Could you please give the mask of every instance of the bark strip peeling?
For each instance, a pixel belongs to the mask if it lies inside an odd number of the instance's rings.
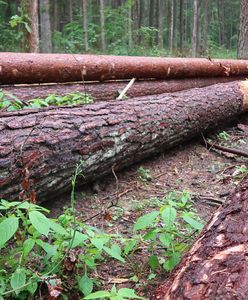
[[[102,100],[112,100],[117,98],[120,90],[121,92],[126,86],[128,82],[126,81],[109,81],[111,82],[97,83],[88,82],[84,84],[74,83],[66,84],[32,85],[22,86],[10,85],[2,87],[3,92],[11,93],[21,100],[28,100],[36,98],[46,98],[48,95],[55,94],[63,96],[63,95],[76,92],[86,93],[91,95],[95,101]],[[224,77],[180,79],[174,80],[170,79],[166,80],[158,80],[136,81],[126,93],[126,97],[137,97],[156,94],[169,93],[198,87],[198,88],[220,83],[228,82],[237,80],[246,79],[241,77],[236,76],[234,77]]]
[[[179,265],[166,281],[166,282],[157,289],[155,294],[149,299],[154,300],[164,299],[162,300],[196,300],[215,299],[246,300],[248,293],[248,263],[247,259],[248,251],[248,177],[246,177],[240,185],[223,206],[218,209],[195,242],[191,249],[184,257]]]
[[[134,78],[138,79],[153,78],[160,79],[173,78],[214,77],[223,76],[222,77],[248,75],[248,60],[234,60],[198,58],[173,58],[151,57],[136,57],[93,55],[53,54],[21,53],[3,53],[0,54],[0,84],[33,83],[65,82],[80,81],[99,81],[119,79],[129,79]]]
[[[71,177],[78,162],[83,159],[83,177],[78,184],[86,183],[111,172],[112,166],[116,170],[120,169],[149,156],[177,145],[208,129],[216,127],[221,123],[229,121],[245,110],[244,103],[244,95],[240,88],[240,82],[230,82],[205,88],[193,89],[182,92],[149,96],[122,101],[117,106],[115,101],[98,102],[80,107],[63,107],[0,113],[0,197],[10,199],[17,197],[21,189],[21,184],[28,170],[29,177],[33,183],[32,187],[37,194],[39,201],[44,201],[58,193],[70,189]]]

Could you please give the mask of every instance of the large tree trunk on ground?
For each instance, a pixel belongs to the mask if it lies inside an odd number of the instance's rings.
[[[164,284],[159,287],[154,295],[150,299],[155,300],[162,299],[167,300],[188,299],[192,300],[215,299],[246,300],[248,293],[248,264],[247,260],[248,238],[247,230],[248,228],[248,214],[247,210],[248,202],[248,177],[246,177],[233,194],[229,198],[225,204],[217,210],[200,235],[196,240],[191,249],[184,257],[179,265],[169,277]]]
[[[7,53],[1,53],[0,58],[0,84],[31,83],[59,82],[86,81],[91,81],[95,80],[100,81],[118,79],[129,79],[134,78],[138,79],[147,78],[154,78],[161,79],[170,78],[209,77],[222,76],[224,77],[242,75],[248,75],[248,60],[224,60],[218,59],[212,60],[204,58],[200,59],[180,58],[136,57],[93,55],[54,54]]]
[[[153,154],[172,147],[222,123],[229,121],[239,114],[247,110],[248,94],[246,82],[233,82],[229,83],[214,85],[210,88],[194,89],[182,92],[133,99],[119,102],[100,102],[80,107],[48,108],[41,110],[26,110],[14,112],[0,112],[0,198],[14,199],[21,190],[20,184],[27,186],[25,182],[27,177],[33,182],[32,187],[37,194],[39,201],[43,201],[59,192],[70,189],[71,179],[76,164],[81,160],[83,161],[83,176],[79,183],[85,183],[111,172],[113,167],[115,171]]]
[[[77,83],[71,84],[59,84],[39,85],[15,86],[17,85],[2,86],[3,91],[14,95],[19,99],[24,100],[28,100],[36,98],[44,98],[52,94],[64,95],[70,93],[78,92],[90,94],[93,97],[94,101],[103,100],[111,100],[116,99],[120,92],[124,89],[128,83],[128,81],[110,81],[112,82],[98,83],[89,83],[81,84]],[[203,78],[168,80],[164,81],[160,80],[140,81],[136,81],[126,93],[126,97],[137,97],[156,94],[169,93],[175,92],[192,88],[198,88],[220,83],[244,79],[240,77],[219,77],[215,78]]]

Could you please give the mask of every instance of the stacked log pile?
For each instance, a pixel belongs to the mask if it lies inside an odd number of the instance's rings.
[[[76,164],[83,161],[83,176],[79,184],[84,184],[138,161],[155,153],[169,149],[199,134],[229,121],[248,110],[248,82],[236,80],[248,75],[248,61],[231,60],[119,57],[83,55],[25,54],[1,53],[0,58],[0,85],[6,91],[24,94],[23,99],[42,97],[48,93],[65,93],[77,90],[90,93],[99,101],[83,106],[59,107],[51,107],[8,112],[0,111],[0,198],[15,199],[23,195],[23,190],[29,191],[32,197],[41,202],[69,189]],[[246,251],[247,245],[247,212],[246,205],[248,180],[246,180],[240,187],[226,205],[218,211],[179,266],[164,285],[156,291],[153,299],[246,299],[247,273]],[[132,78],[139,80],[129,91],[129,96],[134,98],[123,101],[110,101],[116,97],[116,89],[123,89],[127,82],[85,83],[85,81],[123,80]],[[18,87],[12,84],[39,84],[42,83],[53,83],[53,85],[24,86]],[[58,85],[64,82],[83,81],[83,84]]]

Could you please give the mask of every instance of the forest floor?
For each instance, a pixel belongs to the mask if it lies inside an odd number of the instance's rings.
[[[129,230],[133,225],[138,217],[162,206],[166,195],[170,192],[188,190],[191,195],[191,200],[201,218],[206,223],[212,214],[227,198],[248,171],[248,159],[243,157],[213,149],[208,149],[204,144],[204,138],[199,138],[166,152],[136,164],[120,172],[114,173],[93,185],[84,187],[76,192],[77,201],[76,205],[77,217],[81,220],[87,220],[87,224],[98,227],[109,233],[120,233],[124,235],[130,235]],[[100,289],[108,289],[111,285],[116,284],[117,288],[124,287],[134,288],[139,294],[147,297],[168,274],[164,271],[149,277],[151,271],[147,265],[146,252],[142,251],[135,256],[133,263],[121,264],[112,260],[100,266],[94,275],[98,277],[104,286]],[[240,118],[236,123],[205,137],[218,144],[244,150],[248,149],[248,118]],[[70,205],[70,195],[63,195],[60,199],[45,204],[52,212],[53,217],[63,213],[64,208]]]

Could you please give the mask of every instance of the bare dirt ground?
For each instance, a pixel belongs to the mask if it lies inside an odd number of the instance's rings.
[[[115,233],[129,234],[129,228],[133,226],[135,220],[141,215],[163,205],[163,198],[171,191],[181,191],[186,189],[190,191],[193,204],[202,219],[206,223],[214,211],[223,203],[247,172],[247,165],[248,159],[243,157],[213,149],[209,149],[205,146],[203,136],[198,139],[151,158],[115,174],[114,172],[102,180],[90,186],[85,187],[77,191],[77,202],[76,206],[77,217],[89,224],[99,227],[108,232]],[[141,295],[147,296],[168,274],[163,272],[152,280],[147,280],[148,270],[134,270],[129,263],[125,265],[111,262],[100,267],[95,275],[102,281],[104,289],[115,283],[118,288],[123,286],[137,289]],[[248,147],[248,125],[248,118],[240,118],[236,123],[205,137],[218,144],[245,151]],[[47,207],[52,211],[52,215],[59,215],[70,203],[70,198],[67,194],[57,201],[46,203]],[[141,180],[140,173],[141,166],[151,177],[147,180]],[[131,278],[138,273],[139,280],[134,282]],[[143,261],[144,253],[134,258]]]

